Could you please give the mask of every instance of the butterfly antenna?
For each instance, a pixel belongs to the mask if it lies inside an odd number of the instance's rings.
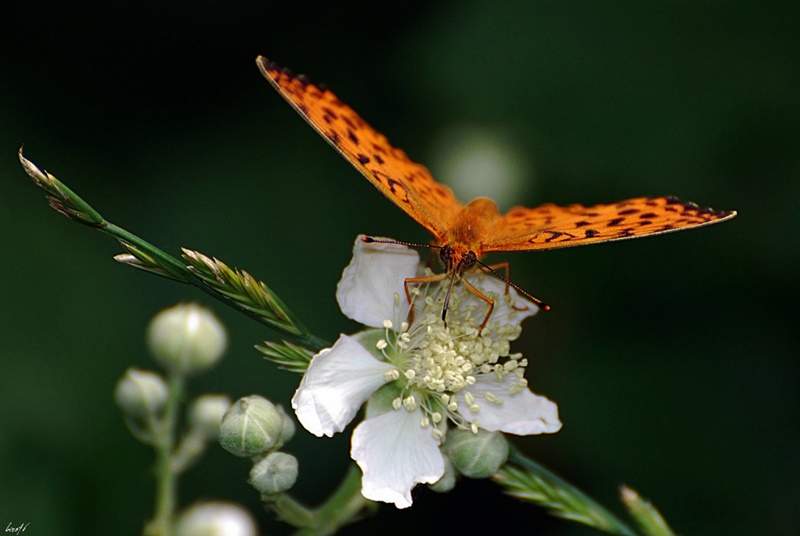
[[[367,243],[375,243],[394,244],[403,245],[409,247],[416,247],[425,248],[440,249],[444,246],[429,244],[417,243],[400,241],[384,239],[377,239],[367,236],[362,237],[362,242]]]
[[[539,307],[546,311],[550,311],[551,306],[545,303],[541,300],[533,296],[489,266],[481,261],[477,260],[478,263],[497,277],[533,302]]]

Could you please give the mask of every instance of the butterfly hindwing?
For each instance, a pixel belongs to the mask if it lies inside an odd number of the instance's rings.
[[[506,251],[545,250],[654,235],[702,226],[727,220],[735,216],[735,212],[714,210],[709,208],[702,208],[692,202],[685,202],[674,197],[641,197],[615,203],[590,206],[572,205],[564,207],[548,204],[533,208],[516,207],[510,210],[494,228],[493,232],[482,245],[481,253]]]

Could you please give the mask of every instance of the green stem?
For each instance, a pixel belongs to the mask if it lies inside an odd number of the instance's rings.
[[[288,524],[300,528],[294,536],[323,536],[335,534],[340,528],[354,521],[356,517],[365,509],[374,507],[376,503],[366,500],[361,493],[361,472],[356,465],[351,465],[342,482],[328,500],[316,509],[312,510],[302,505],[287,494],[280,495],[270,506],[276,513],[280,519]]]
[[[102,232],[109,235],[118,240],[134,246],[136,248],[145,252],[159,261],[159,266],[165,270],[176,279],[180,281],[198,286],[200,282],[185,265],[182,261],[179,260],[146,241],[124,229],[105,220],[98,229]]]
[[[176,280],[195,286],[207,294],[255,320],[274,328],[258,314],[242,306],[209,285],[190,270],[186,266],[182,261],[172,256],[150,243],[114,224],[104,220],[98,229],[102,232],[120,241],[131,245],[157,260],[160,267]],[[330,346],[328,342],[312,334],[295,319],[295,323],[302,332],[298,334],[289,334],[300,343],[312,350],[318,351],[325,347]]]
[[[157,430],[156,453],[156,486],[155,517],[147,526],[145,532],[146,536],[170,536],[171,532],[176,502],[176,475],[173,471],[173,465],[172,461],[175,442],[178,405],[183,395],[184,385],[184,378],[177,375],[170,374],[169,383],[169,394],[163,420]]]
[[[276,513],[276,517],[281,521],[293,527],[303,527],[312,526],[316,521],[316,513],[311,509],[301,503],[292,497],[287,493],[282,493],[275,497],[273,502],[268,505]]]
[[[341,484],[334,493],[317,511],[318,520],[314,527],[302,529],[296,534],[305,536],[318,535],[328,535],[336,533],[338,529],[354,521],[356,516],[363,510],[375,504],[369,501],[361,495],[361,470],[352,463]]]

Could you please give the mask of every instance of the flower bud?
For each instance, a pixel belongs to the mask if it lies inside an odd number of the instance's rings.
[[[206,437],[211,438],[218,438],[220,427],[224,414],[228,410],[232,403],[229,397],[225,395],[206,394],[200,396],[193,401],[188,410],[188,419],[191,427],[199,432]]]
[[[114,393],[115,402],[122,411],[128,416],[135,417],[157,414],[164,406],[168,398],[168,388],[166,382],[156,373],[133,368],[129,368],[117,382]]]
[[[279,439],[277,447],[283,446],[293,438],[296,432],[296,426],[294,421],[291,416],[288,415],[282,406],[278,405],[277,409],[282,418],[282,428],[281,435]]]
[[[256,456],[267,452],[275,447],[282,435],[283,423],[283,418],[280,413],[272,403],[264,398],[257,395],[253,395],[237,400],[228,410],[223,417],[219,435],[219,442],[224,449],[237,456],[244,457]]]
[[[447,454],[455,468],[464,475],[470,478],[488,478],[497,472],[507,461],[509,450],[507,440],[500,432],[489,432],[479,429],[477,435],[467,430],[455,429],[448,431],[446,448]]]
[[[288,490],[295,484],[298,474],[298,461],[294,456],[281,452],[272,452],[254,465],[249,474],[249,483],[263,496],[271,496]]]
[[[237,504],[225,502],[206,502],[197,504],[184,511],[178,516],[173,533],[177,536],[256,536],[258,532],[255,521],[249,512]]]
[[[452,490],[455,486],[458,480],[459,472],[453,465],[451,461],[447,455],[442,455],[445,463],[445,471],[442,477],[436,482],[427,486],[433,491],[437,493],[446,493]]]
[[[220,359],[227,345],[227,337],[224,326],[212,313],[196,303],[180,304],[160,312],[151,321],[147,330],[147,340],[148,346],[156,361],[173,373],[187,375],[210,367]]]

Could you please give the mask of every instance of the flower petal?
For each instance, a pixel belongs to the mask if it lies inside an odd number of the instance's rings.
[[[385,371],[391,368],[388,364],[380,361],[370,354],[364,347],[351,337],[342,334],[332,348],[326,349],[314,356],[292,400],[292,406],[301,424],[310,432],[318,436],[331,436],[337,432],[341,432],[353,418],[363,403],[379,388],[388,381],[383,376]]]
[[[445,469],[444,460],[439,448],[439,439],[435,438],[430,427],[423,428],[420,424],[423,415],[420,410],[409,412],[404,409],[392,410],[375,417],[367,419],[355,428],[352,438],[351,456],[358,464],[363,472],[362,485],[362,496],[371,500],[392,503],[398,508],[406,508],[412,505],[411,490],[417,483],[434,483],[442,477]]]
[[[458,393],[459,412],[469,420],[476,420],[479,427],[488,431],[499,431],[519,435],[527,435],[558,432],[562,425],[558,417],[557,405],[545,397],[533,394],[528,388],[514,394],[509,394],[510,387],[519,379],[512,373],[499,380],[492,374],[478,376],[476,384]],[[465,401],[463,395],[466,390],[474,396],[480,410],[476,412],[471,411]],[[501,404],[490,402],[485,396],[490,392]]]
[[[368,244],[362,240],[364,235],[359,235],[355,241],[353,258],[344,271],[337,287],[336,297],[342,311],[348,317],[370,327],[383,327],[384,320],[389,319],[398,324],[407,316],[407,306],[405,296],[404,279],[416,276],[420,260],[417,252],[403,245],[373,242]],[[401,296],[404,307],[401,311],[397,310],[394,298],[395,293]]]

